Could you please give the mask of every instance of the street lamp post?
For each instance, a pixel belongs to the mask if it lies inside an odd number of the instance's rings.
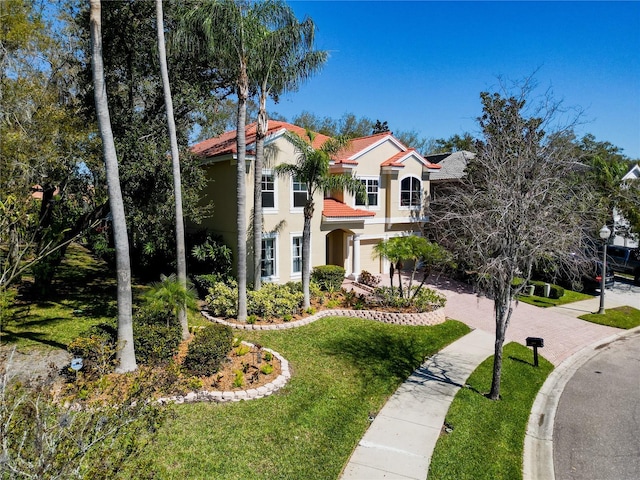
[[[600,229],[599,234],[600,237],[603,241],[603,259],[601,276],[600,299],[600,303],[599,307],[598,314],[605,314],[604,304],[605,290],[605,286],[607,266],[607,246],[608,240],[611,234],[611,230],[605,225]]]

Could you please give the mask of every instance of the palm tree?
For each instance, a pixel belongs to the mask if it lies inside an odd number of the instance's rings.
[[[302,82],[319,70],[327,60],[328,55],[326,51],[313,50],[315,26],[310,18],[300,23],[290,7],[282,2],[274,2],[265,2],[264,7],[270,10],[268,17],[277,23],[277,29],[266,32],[257,56],[250,66],[250,76],[259,93],[259,108],[256,129],[256,152],[254,170],[254,205],[253,220],[254,244],[253,248],[254,282],[254,289],[259,290],[261,286],[261,274],[262,192],[262,171],[264,163],[264,142],[268,128],[268,116],[266,106],[267,98],[271,95],[276,101],[283,92],[296,90]]]
[[[250,55],[263,30],[259,17],[260,3],[236,2],[232,0],[209,0],[200,2],[184,16],[181,27],[176,36],[176,44],[191,49],[194,54],[203,55],[211,62],[212,68],[217,69],[228,84],[232,85],[238,100],[236,125],[237,161],[237,266],[238,296],[238,321],[247,321],[247,277],[246,273],[247,251],[246,195],[245,172],[246,144],[246,112],[249,95],[249,79],[247,70],[250,60]]]
[[[279,164],[274,169],[277,175],[294,178],[307,186],[307,200],[304,206],[304,218],[302,242],[302,282],[304,298],[303,308],[308,308],[310,304],[310,256],[311,222],[315,207],[314,196],[319,192],[327,192],[345,190],[364,198],[366,193],[361,182],[350,174],[331,175],[329,168],[330,157],[346,146],[348,140],[343,137],[327,140],[318,150],[312,146],[315,136],[313,132],[307,131],[308,142],[296,134],[287,131],[287,138],[292,142],[298,153],[296,164]]]
[[[393,291],[393,276],[395,271],[397,270],[399,287],[399,293],[400,297],[403,297],[402,279],[401,276],[402,260],[407,258],[407,246],[403,241],[403,237],[395,237],[379,243],[374,247],[374,251],[377,256],[385,258],[390,262],[389,270],[391,290]]]
[[[176,130],[171,92],[169,81],[166,54],[162,0],[156,0],[156,17],[158,41],[158,50],[165,104],[167,112],[167,121],[170,138],[173,173],[176,226],[176,254],[178,282],[183,289],[187,289],[186,276],[186,254],[182,205],[181,173]],[[185,341],[190,336],[185,305],[184,302],[178,310],[178,317],[182,330],[182,337]]]
[[[117,155],[112,131],[107,98],[102,55],[101,16],[101,5],[100,0],[90,0],[90,23],[92,51],[91,59],[93,76],[95,103],[99,130],[102,141],[114,237],[116,256],[118,320],[118,346],[117,357],[118,363],[117,372],[129,372],[137,369],[133,338],[131,276],[129,249],[124,208],[119,178]]]

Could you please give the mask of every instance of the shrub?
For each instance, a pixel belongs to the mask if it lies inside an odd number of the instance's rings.
[[[199,298],[206,298],[209,292],[209,289],[212,288],[215,283],[220,282],[224,282],[225,279],[218,274],[211,274],[193,275],[192,280],[198,294]]]
[[[293,284],[280,285],[272,283],[265,283],[259,291],[248,291],[247,313],[259,316],[266,319],[273,318],[281,318],[287,315],[293,315],[299,312],[303,299],[303,293]]]
[[[373,288],[377,287],[380,282],[380,278],[379,277],[374,275],[367,271],[362,271],[359,278],[359,282],[362,284]]]
[[[428,312],[445,306],[446,302],[446,297],[443,295],[429,288],[422,288],[412,300],[412,305],[416,308],[418,312]]]
[[[209,309],[213,315],[223,317],[237,317],[237,284],[234,280],[227,283],[217,282],[209,288],[209,293],[206,298],[206,302]]]
[[[181,328],[172,312],[168,311],[158,311],[148,307],[143,307],[136,312],[134,316],[133,328],[136,358],[139,362],[149,365],[158,365],[167,363],[177,354],[179,345],[182,339],[182,335]]]
[[[93,326],[80,336],[73,340],[67,347],[68,351],[75,357],[79,357],[83,359],[83,364],[82,371],[89,377],[98,376],[102,376],[112,371],[116,364],[117,343],[117,331],[115,327],[109,324],[104,323]]]
[[[200,330],[190,344],[187,354],[184,361],[184,367],[190,374],[198,376],[208,376],[217,373],[223,360],[227,357],[232,348],[233,336],[233,332],[229,326],[218,324],[212,324]]]
[[[236,387],[242,387],[244,384],[244,373],[243,371],[238,369],[234,371],[235,379],[234,377],[233,386]]]
[[[334,265],[323,265],[314,267],[311,275],[314,282],[318,284],[322,290],[333,292],[340,289],[345,277],[345,269],[342,267]]]
[[[287,315],[292,316],[299,312],[303,299],[302,290],[294,283],[280,285],[272,283],[265,283],[259,291],[247,291],[247,313],[254,321],[258,316],[265,319],[276,318],[282,318]],[[237,284],[233,281],[229,285],[219,282],[210,287],[207,303],[208,307],[215,316],[228,317],[235,317],[237,313],[236,303],[237,299]]]
[[[563,297],[566,290],[562,287],[554,284],[550,284],[550,289],[549,298],[556,299]],[[544,296],[544,288],[546,282],[540,281],[531,280],[527,283],[534,286],[534,295],[542,297]]]
[[[274,368],[273,366],[267,363],[264,364],[260,366],[260,372],[264,374],[264,375],[268,375],[273,372]]]

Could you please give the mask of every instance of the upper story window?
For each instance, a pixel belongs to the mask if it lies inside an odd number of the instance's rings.
[[[400,205],[402,207],[421,207],[421,181],[415,177],[406,177],[401,182]]]
[[[356,206],[363,206],[367,205],[370,207],[374,207],[378,206],[379,179],[360,179],[360,181],[364,186],[366,190],[367,198],[367,203],[363,199],[356,195],[356,200],[355,202]]]
[[[276,202],[275,179],[272,173],[263,172],[261,183],[262,185],[262,209],[276,209]]]
[[[293,178],[292,183],[292,196],[293,194],[292,204],[294,208],[300,208],[304,207],[307,201],[307,183],[303,182],[298,178]]]

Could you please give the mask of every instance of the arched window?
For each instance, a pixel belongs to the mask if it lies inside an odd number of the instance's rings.
[[[421,207],[421,181],[415,177],[406,177],[401,182],[401,188],[400,207]]]

